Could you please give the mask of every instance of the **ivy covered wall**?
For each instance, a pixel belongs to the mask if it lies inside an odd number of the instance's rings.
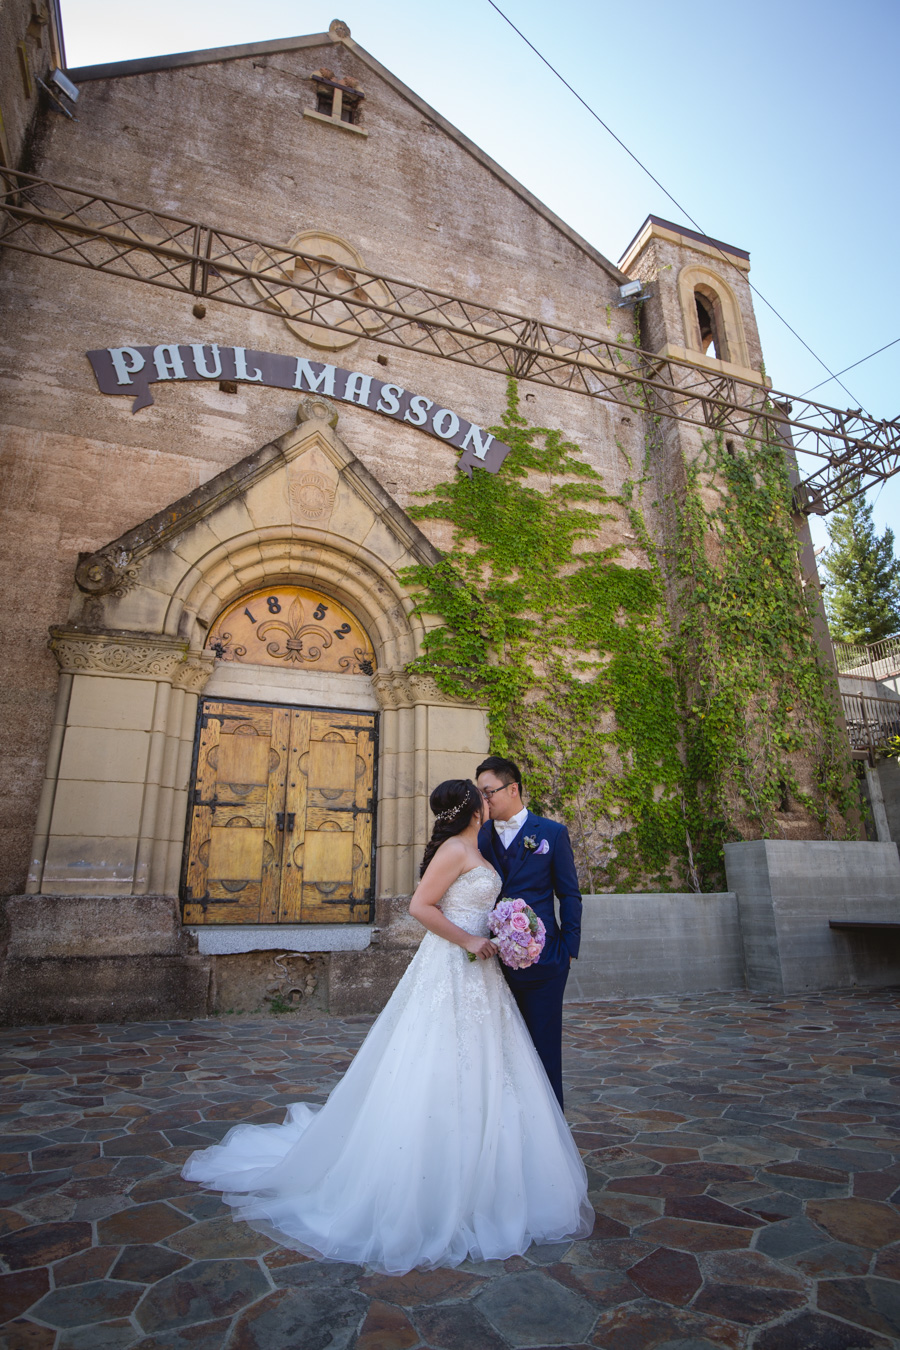
[[[747,445],[734,458],[717,443],[705,446],[702,461],[683,465],[680,491],[652,503],[655,532],[662,537],[650,537],[643,507],[652,479],[635,476],[616,496],[559,430],[529,426],[521,412],[516,383],[510,379],[506,411],[493,432],[513,448],[499,473],[455,474],[409,511],[415,518],[449,521],[454,542],[437,565],[411,568],[404,579],[417,590],[419,609],[443,620],[429,635],[414,668],[432,675],[446,693],[488,706],[492,749],[521,764],[531,807],[568,823],[585,891],[722,889],[724,841],[779,833],[778,810],[792,793],[823,837],[845,832],[851,778],[834,717],[834,683],[814,634],[814,600],[802,587],[790,510],[790,485],[781,447]]]

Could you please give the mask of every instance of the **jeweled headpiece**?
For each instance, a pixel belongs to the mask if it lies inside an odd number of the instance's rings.
[[[439,813],[435,816],[436,821],[449,820],[454,818],[462,810],[465,803],[460,803],[457,805],[447,809]]]

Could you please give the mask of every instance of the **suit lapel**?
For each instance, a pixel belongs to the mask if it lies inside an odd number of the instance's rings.
[[[494,867],[502,877],[506,866],[506,858],[505,853],[495,833],[493,823],[489,822],[484,832],[484,836],[480,846],[482,854]]]
[[[508,889],[529,855],[529,851],[525,849],[524,842],[526,836],[534,834],[536,818],[529,811],[523,826],[515,838],[507,854],[507,869],[505,879],[505,883]]]

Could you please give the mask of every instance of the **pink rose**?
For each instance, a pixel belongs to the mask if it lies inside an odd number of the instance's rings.
[[[515,932],[528,932],[530,927],[528,918],[524,912],[517,911],[510,917],[509,924],[510,928]]]
[[[527,945],[526,954],[533,963],[541,954],[542,948],[540,944],[533,940]]]

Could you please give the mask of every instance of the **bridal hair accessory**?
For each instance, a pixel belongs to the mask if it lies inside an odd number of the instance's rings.
[[[462,810],[465,803],[461,803],[456,806],[449,808],[439,813],[435,817],[436,821],[449,820],[454,818]]]
[[[544,924],[531,908],[521,899],[499,899],[489,917],[489,926],[494,936],[492,942],[497,947],[501,962],[512,969],[524,969],[535,963],[540,956],[546,942],[546,930]],[[470,962],[477,959],[473,953],[467,953]]]

